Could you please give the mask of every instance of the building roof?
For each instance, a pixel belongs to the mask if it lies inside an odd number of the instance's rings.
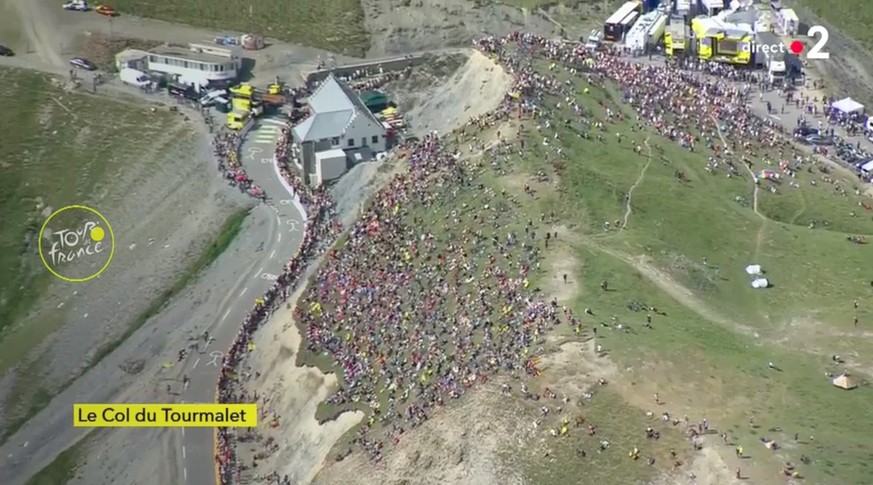
[[[151,50],[150,52],[154,54],[203,62],[222,64],[229,62],[231,59],[227,57],[203,52],[193,51],[188,48],[176,46],[164,45]]]
[[[377,126],[381,126],[381,122],[374,116],[357,95],[346,85],[338,81],[331,73],[308,99],[310,111],[310,116],[293,128],[293,135],[298,142],[315,141],[331,138],[341,137],[355,118],[359,116],[368,117]]]

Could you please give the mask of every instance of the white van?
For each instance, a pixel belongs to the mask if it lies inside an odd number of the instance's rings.
[[[122,82],[126,84],[138,87],[144,87],[150,85],[152,82],[148,75],[139,70],[128,68],[124,68],[119,72],[119,76]]]

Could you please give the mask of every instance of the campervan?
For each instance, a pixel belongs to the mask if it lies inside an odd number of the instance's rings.
[[[152,81],[147,74],[138,70],[130,68],[122,68],[119,73],[120,80],[125,84],[126,84],[142,88],[151,85]]]

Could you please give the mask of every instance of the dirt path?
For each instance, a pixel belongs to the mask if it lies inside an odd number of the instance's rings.
[[[759,211],[759,191],[760,187],[756,181],[756,177],[753,170],[747,164],[743,163],[743,166],[752,178],[753,188],[753,211],[762,221],[761,225],[756,235],[755,250],[753,260],[757,261],[758,259],[766,228],[769,218]],[[727,149],[728,144],[717,119],[713,116],[711,116],[712,121],[714,122],[719,136],[725,149]]]
[[[647,160],[640,172],[639,176],[629,189],[626,198],[626,210],[619,231],[623,231],[627,226],[630,217],[632,212],[632,198],[633,192],[644,179],[646,172],[652,161],[652,152],[648,142],[649,142],[649,136],[643,142],[648,152]]]

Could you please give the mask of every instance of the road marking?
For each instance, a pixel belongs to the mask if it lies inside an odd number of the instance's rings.
[[[262,164],[268,164],[272,163],[273,159],[271,158],[262,158],[261,161]]]
[[[230,311],[230,308],[228,308],[223,316],[222,321],[223,321],[227,318]]]
[[[259,154],[263,152],[263,149],[259,147],[253,147],[249,148],[248,158],[251,160],[255,160],[255,155]]]
[[[270,255],[269,258],[269,259],[273,259],[274,256],[276,252],[276,250],[273,250]]]
[[[286,219],[286,224],[291,226],[288,231],[295,232],[298,230],[298,221],[293,219]]]
[[[288,199],[283,199],[281,200],[280,201],[280,205],[290,205],[294,202],[292,200]]]
[[[260,121],[263,123],[272,124],[282,126],[283,126],[287,123],[284,120],[275,118],[265,118]]]
[[[183,438],[185,434],[185,428],[183,428],[185,427],[181,428],[181,431]],[[183,404],[184,404],[184,401],[180,402]]]
[[[195,361],[192,367],[192,370],[196,368],[200,360],[199,356]]]
[[[245,288],[241,291],[239,295],[240,297],[244,295],[246,293],[247,289],[247,287]]]
[[[190,381],[186,381],[184,384],[183,390],[187,390],[188,387],[190,383]]]
[[[184,467],[183,470],[184,479],[187,481],[187,467]]]
[[[260,267],[255,276],[255,278],[256,278],[261,275],[262,271],[263,271],[263,267]]]
[[[221,351],[215,350],[210,353],[210,356],[212,360],[206,365],[211,366],[213,366],[218,367],[219,363],[219,360],[223,357],[223,353]]]
[[[268,273],[264,273],[261,275],[261,279],[263,279],[271,281],[276,281],[278,278],[278,276],[274,274]]]
[[[182,455],[183,459],[186,459],[186,447],[184,444],[182,447]]]
[[[277,242],[280,242],[281,240],[281,233],[278,233],[277,236]]]

